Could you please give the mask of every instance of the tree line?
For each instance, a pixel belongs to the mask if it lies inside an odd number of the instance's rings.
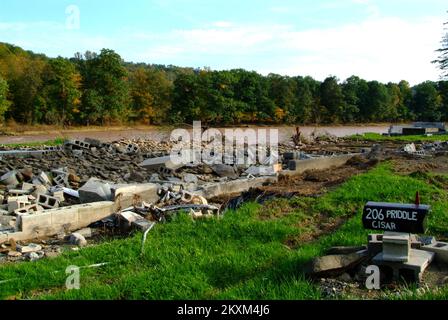
[[[44,55],[31,52],[9,44],[0,43],[0,118],[3,123],[10,121],[27,124],[76,125],[99,125],[132,123],[153,124],[190,123],[196,119],[212,125],[228,125],[246,123],[287,124],[319,124],[377,122],[394,122],[418,120],[425,121],[448,121],[448,81],[431,82],[427,81],[412,87],[405,81],[384,84],[377,81],[369,81],[353,76],[343,81],[331,76],[321,82],[309,77],[291,77],[274,74],[263,76],[256,72],[239,69],[224,71],[216,71],[206,68],[198,69],[159,65],[127,63],[113,50],[103,49],[100,53],[88,52],[82,54],[78,53],[72,58],[49,58]]]

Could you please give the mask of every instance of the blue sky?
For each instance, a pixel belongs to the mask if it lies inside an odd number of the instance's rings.
[[[109,0],[15,0],[3,2],[0,12],[0,41],[12,43],[34,51],[49,55],[71,57],[75,52],[98,51],[104,47],[114,49],[127,61],[167,64],[194,67],[209,67],[216,69],[244,68],[266,74],[271,72],[287,75],[310,75],[320,80],[333,74],[343,80],[354,73],[368,80],[399,81],[404,78],[414,84],[426,80],[437,80],[440,72],[429,62],[436,58],[436,51],[443,33],[443,22],[448,20],[448,4],[446,0],[276,0],[218,0],[131,0],[127,1]]]

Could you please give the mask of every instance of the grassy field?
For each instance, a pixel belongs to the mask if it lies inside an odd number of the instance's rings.
[[[354,177],[338,188],[319,198],[309,198],[277,199],[264,205],[250,203],[235,212],[228,212],[224,217],[217,219],[194,221],[185,214],[176,215],[169,223],[158,225],[150,232],[142,256],[141,251],[142,234],[138,233],[128,238],[110,241],[78,251],[69,251],[51,260],[43,260],[32,263],[10,264],[0,267],[0,299],[7,299],[287,299],[322,299],[318,287],[306,280],[303,273],[304,265],[314,257],[322,254],[326,248],[337,245],[365,245],[368,232],[361,227],[361,210],[366,201],[413,202],[417,190],[421,192],[422,202],[433,206],[428,225],[430,234],[443,236],[448,228],[448,197],[446,191],[448,177],[423,174],[408,176],[400,176],[392,173],[391,164],[385,163],[365,174]],[[299,243],[295,246],[286,246],[309,233],[315,232],[317,219],[323,214],[335,219],[344,217],[348,220],[337,231],[310,241]],[[81,290],[65,290],[66,268],[71,265],[81,267],[106,262],[110,264],[97,268],[86,268],[81,270]],[[448,298],[448,287],[435,294],[418,295],[413,289],[407,298],[424,299]]]
[[[347,138],[347,139],[377,142],[382,141],[392,141],[415,142],[427,142],[444,141],[448,141],[448,134],[428,136],[419,135],[403,136],[384,136],[380,134],[374,133],[366,133],[364,134],[354,135]]]
[[[9,147],[14,148],[21,148],[32,147],[51,146],[58,146],[63,144],[65,140],[64,138],[57,138],[55,139],[46,141],[38,142],[17,143],[13,144],[4,144],[0,145],[1,146]]]

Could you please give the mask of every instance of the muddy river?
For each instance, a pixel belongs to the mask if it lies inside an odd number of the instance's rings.
[[[140,138],[161,141],[169,139],[173,128],[164,128],[150,127],[148,128],[140,128],[136,129],[132,128],[115,130],[117,129],[98,130],[64,131],[55,131],[33,134],[27,134],[11,136],[0,136],[0,144],[25,143],[46,141],[58,138],[83,139],[87,137],[94,138],[107,142],[119,140],[123,138]],[[368,133],[387,133],[390,126],[380,125],[370,125],[368,126],[323,126],[319,127],[307,126],[300,126],[301,132],[305,135],[309,135],[315,132],[322,133],[326,133],[340,137],[357,134]],[[291,136],[295,134],[295,127],[285,126],[277,126],[263,127],[251,126],[249,127],[242,127],[243,130],[249,128],[256,129],[260,128],[265,129],[278,129],[280,142],[285,142],[290,140]]]

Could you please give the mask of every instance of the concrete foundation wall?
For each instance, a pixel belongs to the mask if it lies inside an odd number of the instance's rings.
[[[158,191],[159,186],[156,184],[142,184],[138,185],[135,185],[119,187],[112,190],[115,201],[115,210],[122,209],[129,207],[134,205],[135,200],[139,200],[144,201],[148,203],[154,203],[159,200]]]
[[[8,241],[12,238],[18,241],[23,240],[28,240],[48,236],[52,236],[62,232],[69,232],[78,230],[107,217],[114,213],[114,202],[107,201],[61,208],[49,210],[43,212],[30,215],[24,215],[20,217],[19,226],[20,232],[5,234],[0,234],[0,243]]]
[[[348,154],[350,155],[345,155],[330,157],[325,157],[312,159],[302,160],[292,160],[295,164],[296,170],[284,170],[279,174],[285,176],[297,175],[301,174],[308,170],[323,170],[328,169],[332,167],[338,167],[343,165],[350,159],[355,156],[360,154]]]
[[[222,183],[216,183],[203,186],[201,190],[195,191],[194,193],[204,197],[204,198],[208,199],[229,194],[241,193],[247,191],[252,188],[260,187],[267,183],[274,183],[278,182],[278,177],[274,176],[268,177],[259,177],[251,180],[247,179],[242,179],[230,181]]]

